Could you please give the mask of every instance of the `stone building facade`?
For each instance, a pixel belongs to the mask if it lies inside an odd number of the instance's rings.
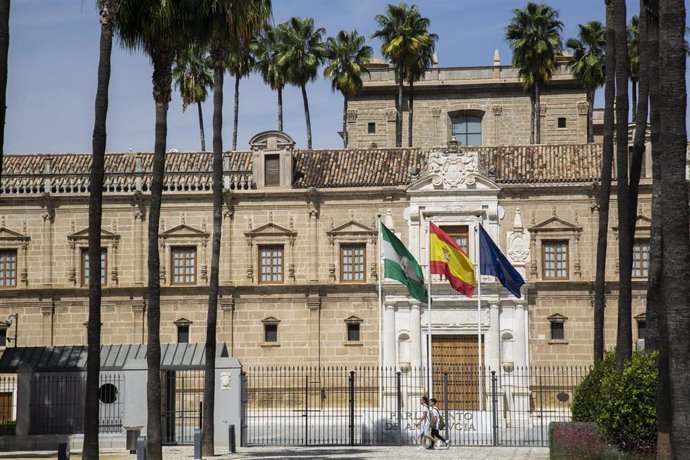
[[[529,365],[582,364],[591,363],[593,294],[597,227],[596,194],[601,152],[600,144],[461,147],[452,143],[425,148],[298,150],[285,132],[264,132],[253,137],[250,151],[224,154],[224,195],[218,337],[244,365],[383,365],[401,368],[425,365],[430,331],[433,362],[477,364],[478,360],[494,368]],[[17,315],[10,328],[0,328],[0,342],[10,346],[85,344],[88,303],[87,270],[88,184],[90,154],[6,155],[0,203],[0,318]],[[158,248],[161,255],[161,342],[204,342],[211,254],[211,153],[168,153]],[[146,153],[107,154],[103,220],[103,344],[146,342],[147,232],[152,156]],[[402,284],[382,279],[377,254],[379,218],[396,233],[427,271],[427,221],[432,220],[465,244],[471,259],[476,261],[476,228],[480,223],[528,281],[517,300],[490,276],[481,278],[481,297],[463,298],[438,277],[432,277],[432,310],[410,298]],[[641,185],[634,294],[635,338],[643,334],[650,209],[651,170]],[[609,282],[606,336],[608,346],[615,340],[617,226],[611,224],[607,276]],[[614,197],[610,216],[616,216]]]

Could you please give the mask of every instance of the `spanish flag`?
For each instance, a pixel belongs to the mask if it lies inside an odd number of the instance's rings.
[[[474,265],[454,240],[437,226],[430,222],[430,263],[431,273],[445,275],[450,283],[452,288],[468,297],[472,297],[477,284],[475,276]]]

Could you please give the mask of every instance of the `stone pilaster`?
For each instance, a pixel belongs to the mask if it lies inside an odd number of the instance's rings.
[[[40,307],[42,322],[42,343],[53,347],[54,341],[54,326],[53,328],[54,320],[54,304],[51,303],[50,305],[43,305]]]
[[[516,367],[520,368],[526,366],[528,361],[527,358],[527,348],[526,340],[527,336],[525,316],[525,305],[522,303],[517,303],[515,307],[514,319],[515,345],[515,354],[514,358]]]
[[[132,329],[132,344],[141,344],[145,343],[145,333],[146,329],[145,324],[145,303],[142,298],[132,303],[131,308],[133,316]]]
[[[409,323],[411,346],[411,364],[412,368],[420,368],[422,364],[422,346],[421,323],[420,303],[412,303],[410,307],[410,325]]]
[[[395,305],[387,302],[384,306],[383,329],[383,366],[392,368],[396,366],[396,354],[397,342],[396,338]]]
[[[491,304],[489,311],[490,318],[489,329],[485,342],[486,352],[486,364],[493,370],[499,371],[501,355],[500,354],[501,347],[500,338],[500,309],[498,304]]]

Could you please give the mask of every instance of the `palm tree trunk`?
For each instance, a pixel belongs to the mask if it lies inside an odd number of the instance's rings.
[[[595,94],[595,90],[590,90],[587,94],[588,107],[587,122],[587,143],[594,143],[593,122],[593,106]]]
[[[6,94],[8,75],[8,59],[9,43],[10,39],[9,30],[10,0],[0,0],[0,177],[3,171],[4,143],[4,134],[6,114]]]
[[[236,75],[235,77],[234,98],[233,136],[232,141],[232,150],[235,151],[237,150],[237,139],[238,127],[239,105],[239,95],[240,77]]]
[[[530,89],[530,102],[531,106],[530,121],[530,138],[529,143],[534,145],[535,135],[535,115],[536,111],[535,90],[533,85]]]
[[[205,361],[203,409],[202,456],[213,456],[214,454],[215,372],[217,321],[217,308],[219,289],[219,266],[221,246],[222,216],[223,157],[222,148],[222,118],[224,67],[217,64],[214,74],[214,104],[213,127],[213,163],[212,167],[213,221],[212,249],[211,270],[209,284],[209,293],[205,353]],[[237,85],[235,94],[237,102]]]
[[[112,14],[115,10],[111,1],[103,0],[99,4],[101,26],[97,90],[95,104],[95,116],[92,141],[92,162],[89,181],[89,228],[88,232],[89,282],[89,312],[87,336],[88,347],[87,362],[87,373],[84,412],[84,439],[82,455],[83,460],[99,459],[99,407],[98,392],[100,368],[101,302],[101,232],[105,153],[107,137],[106,125],[109,99],[108,95],[111,70],[111,60],[113,29]]]
[[[402,147],[402,120],[403,98],[403,80],[401,72],[398,72],[398,91],[396,113],[396,147]]]
[[[619,252],[619,277],[618,320],[616,350],[616,364],[618,369],[622,370],[626,361],[632,356],[632,320],[631,316],[632,290],[631,276],[632,272],[632,236],[629,229],[631,220],[628,174],[629,169],[628,152],[628,128],[627,124],[629,107],[628,98],[628,69],[626,11],[625,0],[614,0],[615,57],[616,87],[616,154],[617,176],[617,209],[619,228],[618,248]]]
[[[535,119],[535,140],[536,144],[541,144],[541,129],[540,131],[541,123],[540,98],[540,81],[536,81],[534,86],[535,96],[535,111],[534,115]]]
[[[408,124],[408,147],[412,147],[413,137],[413,108],[414,96],[413,81],[410,81],[409,84],[410,85],[409,90],[409,101]]]
[[[342,126],[343,134],[343,147],[346,148],[348,147],[348,142],[347,119],[348,98],[346,94],[343,94],[344,101],[343,106]]]
[[[202,105],[200,101],[197,101],[198,114],[200,133],[201,147],[201,151],[204,152],[206,151],[205,144],[205,133],[204,129],[203,118]]]
[[[167,117],[172,87],[171,69],[173,58],[173,50],[164,50],[152,56],[154,69],[153,74],[155,109],[155,138],[148,231],[148,285],[147,330],[148,334],[147,349],[147,458],[151,460],[162,460],[161,399],[161,384],[160,361],[161,356],[160,339],[160,272],[159,231],[167,136]]]
[[[283,103],[282,92],[282,88],[278,88],[277,92],[278,94],[278,129],[279,131],[283,131]]]
[[[601,186],[598,199],[599,214],[596,263],[595,288],[594,325],[594,362],[602,361],[604,356],[605,340],[604,333],[606,298],[606,268],[608,229],[612,174],[614,114],[615,72],[615,32],[613,28],[613,2],[609,0],[606,4],[606,55],[610,57],[606,69],[604,124],[602,155],[602,169]]]
[[[305,117],[307,132],[307,147],[310,151],[312,148],[312,137],[310,117],[308,101],[306,90],[306,85],[300,85],[303,98]]]
[[[662,287],[666,306],[669,350],[670,399],[673,403],[671,437],[673,458],[686,458],[690,449],[690,431],[687,424],[690,411],[690,387],[687,383],[688,368],[690,364],[690,336],[687,332],[690,324],[690,237],[688,225],[689,219],[687,200],[678,198],[687,196],[686,168],[687,142],[686,121],[687,96],[685,76],[686,66],[686,53],[684,42],[686,9],[683,0],[666,0],[659,3],[659,43],[664,45],[659,47],[660,88],[661,114],[660,120],[661,156],[663,176],[661,193],[664,211],[662,217],[663,235],[674,235],[663,240],[663,278]]]
[[[632,114],[631,118],[633,121],[637,119],[636,112],[637,114],[638,100],[638,80],[631,77],[631,88],[632,110]],[[640,65],[642,65],[642,61],[640,58]],[[642,42],[640,40],[640,46],[642,46]],[[641,100],[641,95],[640,98]]]

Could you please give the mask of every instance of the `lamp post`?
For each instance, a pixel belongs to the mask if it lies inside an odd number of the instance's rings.
[[[15,349],[17,346],[18,324],[18,315],[19,314],[16,313],[9,315],[5,323],[8,329],[10,327],[14,324],[14,336],[12,337],[7,337],[7,342],[11,342],[14,341],[14,345]]]

